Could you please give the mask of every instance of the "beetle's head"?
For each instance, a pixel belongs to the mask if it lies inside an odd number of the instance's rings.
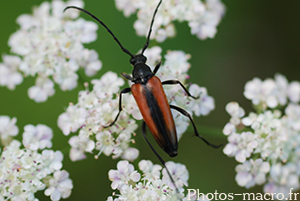
[[[147,59],[143,54],[139,54],[138,55],[134,55],[132,58],[131,56],[130,63],[134,66],[139,63],[146,63]]]

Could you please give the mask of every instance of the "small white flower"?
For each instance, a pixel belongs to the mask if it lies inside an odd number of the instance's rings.
[[[195,97],[200,97],[197,99],[192,99],[191,97],[190,102],[192,111],[194,112],[196,116],[204,115],[204,116],[208,115],[211,111],[215,109],[214,98],[208,95],[207,93],[207,89],[204,87],[199,87],[198,85],[194,84],[192,84],[189,88],[190,93]]]
[[[189,25],[191,28],[191,33],[197,35],[199,39],[213,38],[217,32],[216,28],[219,23],[225,12],[225,9],[223,4],[218,0],[208,0],[210,1],[206,1],[205,7],[205,11],[203,13],[202,9],[202,5],[196,10],[195,8],[195,14],[201,12],[202,14],[189,21]]]
[[[98,55],[96,51],[94,50],[88,50],[86,48],[84,52],[83,53],[82,51],[83,59],[79,60],[83,62],[79,65],[82,66],[86,66],[85,68],[85,72],[87,76],[92,76],[96,74],[102,67],[102,62],[98,59]]]
[[[135,160],[139,155],[139,150],[135,148],[130,147],[126,149],[125,148],[124,154],[123,152],[121,158],[125,160],[127,160],[131,162]]]
[[[254,105],[264,104],[266,104],[266,106],[263,105],[263,107],[267,106],[271,108],[275,108],[278,104],[277,100],[275,96],[276,84],[273,80],[269,79],[262,82],[259,78],[255,78],[251,81],[246,83],[245,88],[244,94],[246,98],[250,99]]]
[[[245,117],[240,121],[246,126],[250,126],[254,129],[258,128],[259,126],[257,121],[258,115],[256,113],[252,112],[247,116]]]
[[[65,135],[69,135],[71,133],[69,132],[74,132],[76,131],[84,124],[87,113],[85,109],[83,108],[78,107],[72,104],[70,104],[65,113],[61,114],[58,118],[58,125]]]
[[[287,122],[294,130],[299,132],[300,130],[300,105],[291,103],[285,108],[286,120],[289,122]]]
[[[51,148],[52,146],[52,142],[51,142],[53,135],[52,129],[45,125],[39,124],[36,127],[32,125],[27,125],[24,127],[23,140],[23,142],[22,140],[24,146],[32,150],[42,149],[40,150],[42,150],[46,148]]]
[[[44,175],[48,174],[57,170],[59,170],[63,167],[62,166],[63,155],[61,151],[57,151],[49,150],[46,149],[42,151],[42,158],[44,161],[44,163],[42,167],[41,168],[40,174],[43,175]]]
[[[146,175],[144,177],[149,180],[154,179],[152,178],[156,179],[160,178],[161,174],[162,167],[159,165],[155,164],[155,165],[149,160],[144,160],[140,161],[138,165],[140,170]]]
[[[166,161],[166,166],[175,182],[176,187],[180,189],[181,188],[183,188],[183,186],[188,186],[188,183],[187,183],[189,176],[189,174],[187,170],[185,165],[179,163],[175,163],[171,161],[167,162]],[[163,172],[163,182],[167,185],[174,189],[175,189],[174,185],[170,179],[170,177],[167,173],[166,169],[163,169],[162,174]]]
[[[124,85],[124,80],[117,75],[116,73],[109,71],[102,76],[101,79],[96,80],[96,79],[91,81],[91,82],[93,85],[93,89],[98,98],[106,98],[106,96],[114,94],[119,92],[120,88],[120,87]]]
[[[119,10],[123,10],[125,16],[128,17],[136,11],[136,9],[138,1],[136,0],[116,0],[116,5]]]
[[[17,135],[19,131],[18,127],[15,125],[17,120],[15,117],[11,119],[10,117],[6,116],[0,116],[0,134],[1,144],[5,146],[9,144],[12,140],[12,137]]]
[[[113,190],[117,189],[121,189],[123,186],[128,184],[128,182],[136,182],[140,180],[141,175],[136,171],[134,171],[134,168],[132,164],[128,164],[130,163],[127,161],[119,161],[117,165],[117,170],[110,170],[109,173],[109,178],[112,182],[111,186]]]
[[[288,85],[288,81],[285,76],[284,76],[280,74],[276,74],[275,77],[276,88],[277,88],[276,94],[276,98],[277,98],[280,105],[285,105],[287,102],[287,97],[288,93],[287,95]]]
[[[15,86],[21,84],[23,80],[23,76],[22,75],[18,70],[18,68],[21,62],[21,58],[17,56],[4,55],[2,56],[3,60],[3,63],[0,63],[0,86],[6,86],[11,90],[15,89]]]
[[[164,55],[165,61],[161,66],[159,70],[156,75],[157,76],[163,81],[172,79],[173,80],[179,80],[183,83],[188,77],[187,73],[191,65],[188,61],[191,57],[191,55],[186,53],[182,51],[172,51],[168,50],[166,55]],[[181,92],[180,86],[173,85],[173,86],[168,87],[168,91],[169,90],[173,93],[177,93],[179,88]],[[160,60],[156,60],[154,64],[149,63],[149,64],[153,71],[155,65]],[[153,47],[154,51],[155,52],[161,52],[155,47]],[[145,51],[145,56],[147,56],[147,51]],[[155,58],[158,59],[162,56],[159,56]]]
[[[258,78],[254,78],[253,80],[246,83],[245,88],[244,94],[246,98],[250,99],[254,105],[259,106],[259,105],[263,108],[261,109],[266,109],[266,107],[273,108],[277,107],[279,105],[285,105],[287,101],[287,95],[288,85],[287,81],[285,77],[279,74],[275,75],[275,80],[271,79],[267,79],[263,81]]]
[[[33,86],[28,89],[28,95],[29,97],[37,102],[44,102],[47,100],[49,96],[52,96],[55,92],[54,88],[54,84],[50,79],[43,77],[38,77],[36,80],[36,85]]]
[[[122,157],[127,157],[124,154],[128,153],[126,154],[130,153],[131,157],[136,157],[131,159],[133,159],[134,160],[137,156],[138,158],[139,151],[137,149],[129,147],[129,145],[132,141],[131,137],[132,137],[131,129],[129,128],[127,132],[125,127],[124,132],[120,133],[118,137],[116,138],[115,142],[118,147],[121,148],[122,151],[121,152],[122,155],[121,156],[122,159],[127,159]],[[116,153],[114,157],[119,157],[118,153],[117,155]],[[134,125],[134,129],[136,129],[137,128],[135,124]]]
[[[229,122],[229,123],[226,124],[223,129],[223,134],[225,135],[229,135],[236,132],[236,128],[235,125]]]
[[[59,84],[60,88],[64,91],[71,90],[77,86],[77,82],[78,76],[75,72],[77,71],[79,67],[74,60],[71,60],[67,62],[60,66],[56,66],[55,68],[55,72],[53,74],[53,78],[56,83]]]
[[[169,76],[174,76],[174,77],[170,77],[169,78],[174,78],[176,76],[177,79],[179,80],[186,79],[186,77],[180,77],[187,73],[187,72],[191,65],[190,64],[188,61],[191,57],[191,55],[184,53],[186,52],[180,51],[168,51],[166,55],[164,56],[165,60],[165,61],[161,70],[162,73],[160,74],[167,76],[169,73]],[[167,71],[172,71],[167,73],[166,74]],[[167,77],[163,79],[169,79],[167,78]],[[163,78],[163,77],[161,78],[162,80]]]
[[[52,201],[57,201],[61,199],[61,198],[65,198],[69,197],[71,193],[71,189],[73,188],[72,180],[70,179],[69,178],[69,174],[67,171],[63,170],[62,171],[58,171],[54,172],[53,176],[49,181],[49,185],[50,185],[45,191],[45,195],[50,197]]]
[[[181,139],[182,136],[186,131],[190,123],[188,118],[182,115],[175,110],[171,110],[173,118],[174,118],[177,135],[177,138],[180,139]]]
[[[262,84],[261,80],[257,78],[254,78],[253,80],[246,83],[244,91],[244,96],[249,99],[252,100],[253,104],[257,105],[258,104],[259,104],[258,96],[259,96],[261,88],[261,84]]]
[[[78,37],[79,40],[83,43],[89,43],[94,41],[97,39],[97,35],[96,32],[98,28],[97,24],[91,21],[87,21],[81,18],[77,19],[79,20],[73,21],[67,21],[64,28],[65,28],[66,33],[71,36],[72,35]],[[83,54],[80,58],[80,60],[83,59],[82,61],[89,61],[90,53],[97,57],[93,57],[96,58],[99,56],[97,54],[93,49],[92,52],[86,49],[84,49],[84,53],[89,53],[87,56],[87,54]],[[70,12],[68,11],[67,11],[65,12]]]
[[[71,160],[74,161],[76,161],[81,160],[86,158],[85,152],[92,152],[93,149],[94,151],[95,146],[95,142],[89,139],[90,138],[84,135],[80,135],[78,136],[74,136],[70,138],[69,143],[71,146],[70,155],[69,155]]]
[[[240,122],[240,118],[244,116],[245,114],[245,112],[243,108],[241,108],[237,102],[231,102],[226,105],[226,110],[231,117],[230,122],[234,124],[234,125],[238,125]]]
[[[112,154],[114,150],[115,147],[113,135],[112,137],[111,132],[107,131],[103,131],[96,134],[96,141],[97,139],[96,148],[101,151],[100,152],[100,153],[104,152],[103,153],[108,156]]]
[[[87,109],[92,108],[98,103],[98,99],[95,93],[94,92],[93,90],[92,92],[86,91],[79,91],[78,104],[79,106],[87,108]]]
[[[291,102],[292,101],[294,103],[299,103],[300,101],[300,82],[296,81],[294,81],[290,83],[287,90],[287,94]]]
[[[236,167],[236,173],[237,171],[236,180],[238,184],[239,185],[248,188],[249,188],[255,185],[255,184],[259,185],[263,184],[266,180],[266,175],[270,170],[270,164],[267,162],[265,162],[261,159],[255,159],[257,160],[250,159],[249,161],[245,161],[244,163],[237,166]]]
[[[241,134],[233,133],[228,137],[229,144],[226,145],[223,151],[226,155],[231,156],[235,156],[235,159],[239,162],[245,162],[246,158],[250,157],[250,156],[253,151],[258,145],[257,140],[256,142],[256,137],[253,133],[249,132],[242,132]]]
[[[276,83],[271,79],[267,79],[262,82],[261,90],[262,88],[262,95],[265,100],[267,106],[271,108],[275,108],[278,104],[278,100],[276,99],[276,95],[275,95],[277,88]]]
[[[223,133],[226,135],[229,135],[236,132],[242,124],[242,121],[246,118],[241,119],[245,114],[245,112],[243,108],[239,106],[240,105],[236,102],[231,102],[227,104],[225,108],[228,113],[231,117],[229,122],[227,123],[223,129]]]

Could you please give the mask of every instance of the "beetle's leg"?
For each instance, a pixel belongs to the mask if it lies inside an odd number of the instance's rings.
[[[166,80],[168,81],[164,81],[163,80],[162,85],[166,84],[170,84],[174,85],[175,84],[179,84],[181,86],[188,96],[194,99],[198,99],[200,97],[198,96],[196,97],[191,95],[190,93],[184,85],[178,80]]]
[[[174,180],[165,164],[165,162],[162,158],[155,150],[152,146],[147,137],[146,132],[146,125],[145,121],[143,121],[142,126],[142,132],[143,136],[147,143],[150,147],[151,149],[160,161],[166,170],[171,180],[171,181],[175,187],[178,194],[179,194],[179,192]]]
[[[160,60],[155,67],[153,71],[154,76],[159,69],[162,63]]]
[[[132,81],[133,79],[131,76],[125,73],[121,73],[121,76],[128,80]]]
[[[106,126],[102,126],[105,128],[107,128],[113,125],[114,125],[118,118],[122,110],[122,94],[128,93],[131,92],[131,88],[124,88],[126,89],[122,89],[120,93],[119,102],[119,111],[116,117],[113,122]]]
[[[170,108],[173,109],[177,110],[179,112],[185,116],[188,117],[191,122],[193,126],[195,135],[205,142],[208,145],[214,148],[218,148],[222,146],[223,146],[223,144],[217,145],[212,144],[210,143],[204,138],[200,135],[199,134],[195,125],[195,124],[190,115],[188,112],[181,108],[173,105],[170,105]]]

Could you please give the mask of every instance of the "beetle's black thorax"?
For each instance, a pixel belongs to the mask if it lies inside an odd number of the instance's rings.
[[[131,58],[130,62],[134,67],[132,72],[133,80],[131,80],[135,83],[137,83],[146,84],[149,79],[154,76],[154,75],[149,66],[147,65],[146,64],[146,60],[147,60],[145,56],[141,54],[137,55],[135,55],[135,56]]]

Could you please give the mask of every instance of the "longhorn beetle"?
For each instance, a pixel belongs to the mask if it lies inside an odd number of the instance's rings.
[[[141,53],[135,55],[125,48],[124,48],[120,42],[112,32],[104,23],[91,13],[81,8],[74,6],[69,6],[64,9],[64,11],[68,9],[73,8],[84,12],[100,23],[111,35],[118,44],[122,50],[122,51],[131,56],[130,62],[133,67],[132,76],[125,73],[120,73],[124,78],[129,80],[134,83],[131,87],[121,90],[119,100],[119,111],[113,122],[107,126],[103,126],[106,128],[115,124],[122,110],[122,95],[131,92],[135,99],[144,120],[142,126],[142,134],[147,143],[166,169],[178,193],[178,190],[172,177],[165,165],[165,162],[155,150],[150,143],[146,135],[146,125],[147,125],[156,141],[163,150],[171,157],[176,157],[178,146],[176,130],[173,117],[170,109],[175,109],[191,121],[196,136],[203,140],[208,145],[218,149],[221,145],[216,146],[210,143],[199,134],[195,125],[189,113],[185,111],[185,110],[174,105],[169,105],[169,104],[162,86],[166,84],[172,85],[179,84],[188,96],[194,99],[200,98],[192,96],[182,83],[177,80],[169,80],[161,82],[159,78],[154,74],[160,69],[161,61],[156,66],[152,72],[150,68],[146,63],[147,58],[143,55],[149,44],[150,37],[155,17],[162,0],[160,0],[154,12],[151,22],[146,42],[141,52]]]

